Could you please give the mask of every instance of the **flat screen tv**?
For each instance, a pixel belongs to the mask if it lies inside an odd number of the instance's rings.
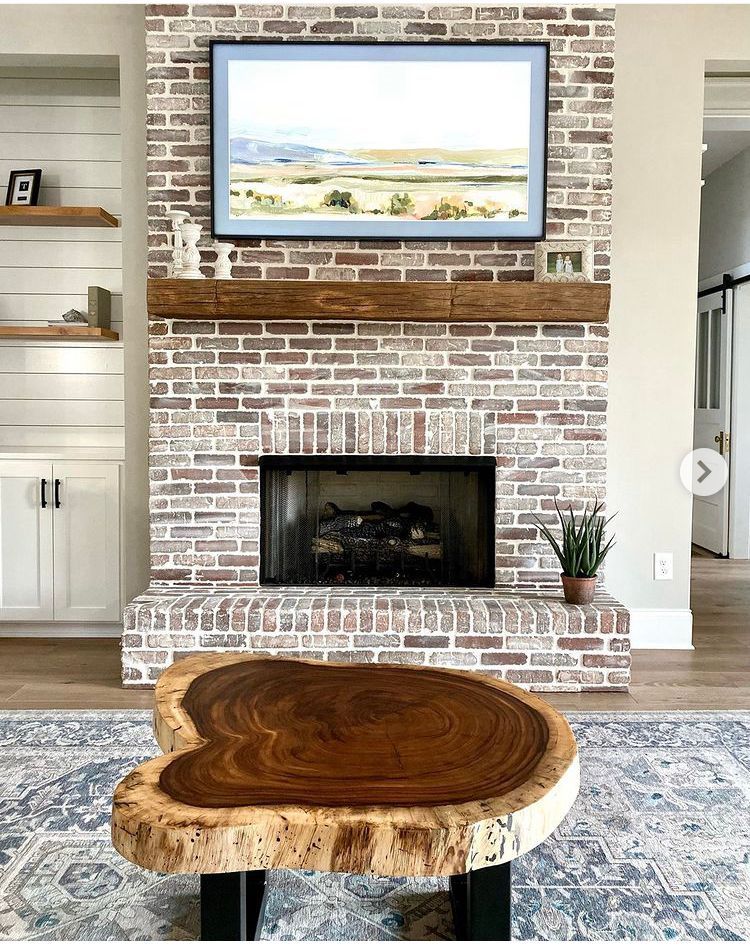
[[[213,42],[211,46],[212,234],[229,239],[243,237],[429,239],[542,239],[545,231],[548,47],[545,43],[396,43]]]

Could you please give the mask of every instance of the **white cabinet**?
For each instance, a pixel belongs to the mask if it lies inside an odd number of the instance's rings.
[[[54,543],[54,619],[66,621],[117,621],[120,611],[119,578],[119,471],[117,465],[67,462],[53,465]]]
[[[116,463],[70,462],[0,461],[0,620],[88,622],[116,622],[120,616],[120,532],[119,467]]]
[[[0,620],[46,621],[53,619],[53,577],[52,464],[31,460],[27,462],[0,462]]]

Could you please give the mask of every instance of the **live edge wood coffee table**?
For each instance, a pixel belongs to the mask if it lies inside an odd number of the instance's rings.
[[[112,842],[125,858],[149,870],[201,874],[201,939],[250,939],[259,937],[263,918],[266,870],[279,868],[394,876],[448,876],[457,937],[477,940],[510,939],[511,861],[541,843],[566,815],[578,792],[579,774],[575,741],[567,721],[540,698],[504,682],[482,675],[427,667],[339,664],[251,655],[198,654],[172,665],[156,686],[154,727],[164,755],[140,765],[120,782],[113,797]]]

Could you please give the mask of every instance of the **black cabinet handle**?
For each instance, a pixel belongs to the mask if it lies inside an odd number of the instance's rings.
[[[46,508],[48,503],[46,497],[46,488],[47,480],[43,478],[41,480],[41,508]]]
[[[54,507],[59,509],[61,505],[60,498],[60,491],[61,479],[54,479]]]

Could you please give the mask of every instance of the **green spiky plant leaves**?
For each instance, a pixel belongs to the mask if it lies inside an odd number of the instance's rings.
[[[583,512],[577,518],[570,503],[567,513],[561,510],[555,498],[554,502],[562,532],[562,540],[558,540],[549,529],[536,515],[531,515],[538,528],[552,547],[559,561],[563,575],[573,578],[591,578],[595,576],[606,556],[615,543],[614,537],[607,541],[604,530],[614,516],[607,518],[600,514],[604,503],[595,502],[590,512],[588,502]]]

